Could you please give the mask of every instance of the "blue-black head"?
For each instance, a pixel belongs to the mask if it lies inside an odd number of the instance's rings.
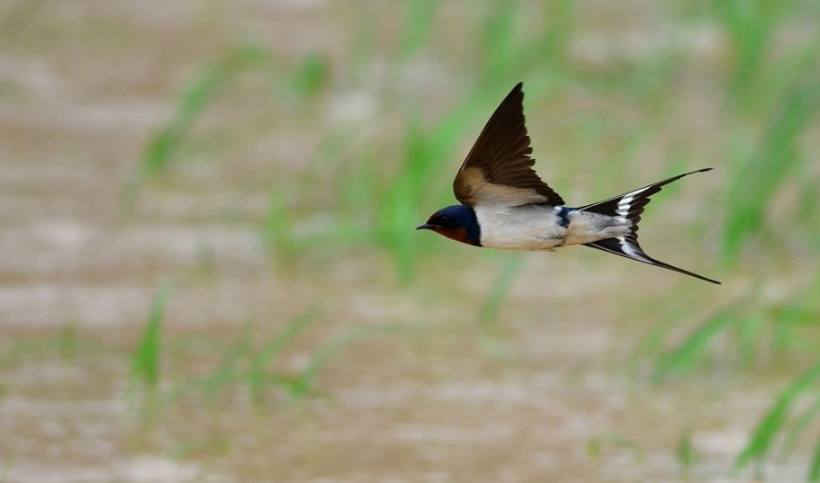
[[[432,215],[425,224],[421,225],[416,229],[428,229],[436,232],[444,236],[458,241],[476,246],[480,246],[480,227],[474,209],[466,205],[454,205],[439,210]]]

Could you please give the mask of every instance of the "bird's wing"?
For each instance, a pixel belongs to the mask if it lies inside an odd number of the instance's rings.
[[[565,204],[561,197],[537,176],[532,167],[535,161],[530,155],[532,151],[523,113],[523,100],[522,83],[518,83],[501,103],[487,123],[463,163],[453,183],[455,196],[461,202],[468,205],[484,204],[515,205],[542,203],[558,206]]]

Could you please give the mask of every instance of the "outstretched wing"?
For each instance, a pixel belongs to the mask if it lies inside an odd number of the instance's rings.
[[[562,198],[537,176],[532,167],[535,161],[530,155],[532,151],[523,113],[523,100],[522,83],[518,83],[501,103],[487,123],[463,163],[453,183],[455,197],[464,204],[471,205],[481,204],[516,205],[543,203],[558,206],[565,204]]]

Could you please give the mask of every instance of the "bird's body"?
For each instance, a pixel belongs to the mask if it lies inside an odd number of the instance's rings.
[[[562,244],[568,234],[568,227],[563,222],[555,206],[533,204],[514,207],[501,205],[497,206],[475,206],[476,217],[481,228],[481,246],[500,249],[537,250],[545,250],[552,249]]]
[[[575,208],[566,206],[561,196],[540,179],[532,169],[534,161],[529,155],[532,151],[524,122],[522,84],[518,83],[493,114],[464,161],[453,183],[456,198],[462,203],[436,211],[421,228],[433,230],[449,238],[475,246],[514,250],[551,250],[562,246],[584,245],[648,264],[679,272],[713,283],[719,282],[651,258],[639,246],[637,233],[641,214],[650,197],[667,184],[694,173],[708,171],[711,167],[678,175],[602,201]]]
[[[481,246],[500,249],[535,250],[550,250],[562,246],[581,245],[609,238],[626,235],[633,223],[626,219],[573,209],[539,204],[519,206],[484,206],[478,205],[474,207],[481,232]]]

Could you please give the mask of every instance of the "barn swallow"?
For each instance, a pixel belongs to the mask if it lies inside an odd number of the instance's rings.
[[[608,199],[576,208],[567,207],[561,196],[539,178],[533,169],[534,161],[524,116],[522,83],[518,83],[496,109],[463,162],[453,182],[454,195],[461,204],[446,207],[434,213],[419,229],[432,230],[448,238],[474,246],[518,250],[549,250],[565,246],[583,245],[644,263],[674,271],[716,284],[720,282],[652,258],[643,251],[638,242],[638,224],[644,209],[651,197],[666,185],[691,174],[709,171],[713,168],[700,169],[662,180]]]

